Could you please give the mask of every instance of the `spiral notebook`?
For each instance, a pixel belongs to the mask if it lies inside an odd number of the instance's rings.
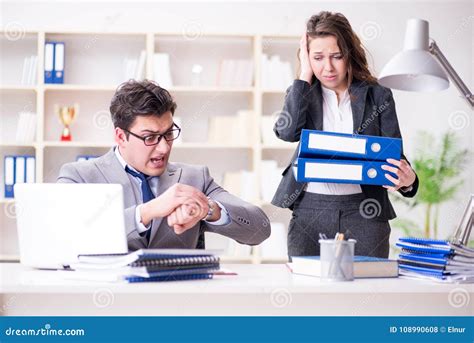
[[[83,280],[142,282],[170,281],[187,280],[210,279],[213,275],[220,267],[219,257],[214,255],[209,251],[203,250],[153,249],[142,249],[128,254],[98,255],[79,255],[79,262],[70,266],[76,273],[65,274],[70,278],[79,278]]]
[[[196,264],[211,263],[219,260],[214,251],[194,249],[141,249],[127,254],[103,254],[79,255],[78,259],[81,264],[88,264],[90,267],[95,266],[95,268],[112,268],[129,266],[136,266],[165,265],[170,266]]]
[[[474,249],[465,246],[460,244],[454,244],[448,241],[426,238],[405,237],[407,238],[400,238],[396,245],[402,249],[398,259],[400,275],[414,278],[442,280],[446,282],[467,282],[469,283],[474,281]]]

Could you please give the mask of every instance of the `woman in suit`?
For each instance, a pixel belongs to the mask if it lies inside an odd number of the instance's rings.
[[[341,13],[321,12],[308,20],[306,33],[301,37],[299,53],[300,67],[299,77],[287,91],[283,110],[280,114],[274,128],[275,133],[280,139],[290,142],[299,141],[302,128],[345,133],[401,138],[394,101],[391,90],[378,84],[376,78],[370,73],[365,53],[360,40],[352,29],[347,19]],[[288,256],[320,255],[319,234],[325,234],[330,238],[339,232],[357,240],[354,254],[388,258],[390,229],[388,221],[396,216],[388,197],[387,190],[400,192],[404,197],[413,197],[417,192],[418,178],[403,154],[401,160],[389,159],[382,169],[396,174],[396,179],[387,173],[386,177],[395,186],[378,186],[351,184],[321,183],[300,183],[295,180],[291,167],[297,157],[297,150],[284,172],[282,180],[272,201],[274,205],[293,210],[288,232]]]

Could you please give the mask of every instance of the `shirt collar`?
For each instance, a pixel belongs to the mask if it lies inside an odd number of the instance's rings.
[[[126,163],[126,162],[123,158],[120,153],[119,148],[120,147],[116,146],[115,145],[114,152],[118,160],[122,166],[124,170],[125,170],[127,166],[132,170],[136,172],[139,172],[136,169]]]
[[[337,95],[335,91],[325,87],[322,85],[321,85],[323,96],[326,98],[333,98],[337,99]],[[340,99],[339,103],[342,103],[348,99],[349,99],[349,94],[347,88],[343,93],[342,97]]]

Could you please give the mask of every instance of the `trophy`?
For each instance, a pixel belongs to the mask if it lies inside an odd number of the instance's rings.
[[[71,141],[72,139],[70,130],[70,126],[76,117],[79,111],[79,104],[75,104],[72,106],[63,106],[55,105],[54,110],[58,116],[60,121],[64,126],[60,140],[63,141]]]

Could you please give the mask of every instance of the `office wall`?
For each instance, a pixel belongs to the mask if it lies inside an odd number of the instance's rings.
[[[123,1],[91,2],[87,1],[73,2],[31,2],[23,1],[1,2],[0,27],[17,26],[23,29],[57,31],[71,30],[90,31],[137,31],[182,32],[187,35],[197,35],[207,33],[223,33],[300,34],[304,29],[306,19],[312,14],[322,10],[340,11],[346,15],[370,52],[374,73],[378,73],[386,62],[402,47],[406,20],[414,16],[430,21],[430,35],[435,39],[447,57],[469,87],[473,90],[473,38],[474,2],[467,1],[388,1],[274,2],[141,2]],[[416,150],[417,133],[421,130],[429,131],[438,137],[449,128],[459,135],[462,146],[473,150],[474,118],[471,108],[463,101],[452,84],[447,91],[425,94],[394,91],[407,158],[413,158]],[[441,236],[447,235],[454,229],[469,193],[474,193],[474,178],[472,164],[463,171],[465,182],[455,199],[441,207],[439,224]],[[423,208],[409,212],[398,202],[396,208],[399,215],[416,220],[422,225]]]

